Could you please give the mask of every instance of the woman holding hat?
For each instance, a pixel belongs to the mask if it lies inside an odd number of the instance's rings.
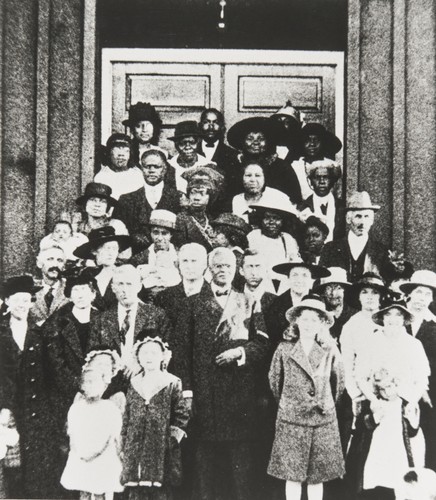
[[[323,483],[341,477],[344,473],[344,463],[337,421],[335,404],[341,395],[344,387],[343,369],[339,352],[327,330],[334,320],[327,311],[323,302],[318,296],[307,296],[297,305],[285,312],[289,327],[284,340],[280,343],[274,354],[269,375],[271,389],[278,404],[275,436],[268,471],[270,475],[286,481],[286,500],[300,500],[303,482],[307,482],[307,500],[321,500],[323,496]]]
[[[111,225],[90,231],[89,236],[89,241],[75,250],[74,255],[86,261],[94,262],[98,269],[95,276],[96,282],[96,295],[93,304],[95,307],[102,311],[107,309],[116,303],[116,297],[112,290],[111,283],[116,263],[121,253],[124,253],[131,245],[131,240],[129,236],[125,235],[117,235]]]
[[[248,163],[242,167],[242,183],[243,191],[232,198],[232,213],[244,219],[246,223],[250,223],[250,217],[253,211],[252,205],[257,204],[267,204],[275,202],[289,203],[289,197],[283,192],[265,185],[266,183],[264,169],[260,161]]]
[[[36,286],[31,276],[24,275],[10,278],[2,285],[2,296],[7,307],[7,312],[0,320],[0,410],[3,418],[8,417],[10,426],[15,423],[20,437],[19,446],[9,450],[6,459],[5,471],[8,498],[61,498],[61,490],[59,483],[62,464],[56,438],[57,434],[49,392],[49,378],[46,368],[47,363],[46,352],[42,332],[29,316],[35,293],[42,288]]]
[[[239,159],[242,169],[242,166],[252,162],[260,162],[264,169],[265,177],[267,186],[277,189],[285,193],[290,199],[292,203],[297,204],[301,201],[301,192],[299,186],[298,180],[294,172],[284,161],[279,158],[275,152],[276,146],[282,141],[283,135],[283,129],[279,123],[269,118],[259,117],[251,117],[238,122],[229,129],[227,136],[229,144],[241,152]]]
[[[300,186],[303,200],[307,199],[313,192],[307,177],[308,173],[308,169],[314,161],[327,160],[334,160],[336,154],[342,148],[342,144],[338,137],[329,131],[322,125],[318,123],[310,122],[305,125],[301,130],[300,135],[301,144],[300,148],[303,152],[303,156],[298,160],[292,161],[292,168],[297,176]]]
[[[154,106],[149,103],[139,102],[130,106],[128,119],[124,120],[122,124],[129,128],[133,136],[132,145],[132,158],[136,165],[138,165],[143,153],[152,149],[159,150],[168,158],[168,152],[159,147],[158,143],[162,122]]]
[[[407,296],[407,308],[413,316],[413,320],[407,330],[417,339],[421,341],[429,361],[431,370],[431,374],[429,380],[429,395],[432,407],[425,401],[421,406],[421,423],[426,441],[426,466],[436,471],[436,319],[429,309],[430,304],[433,302],[436,296],[436,273],[429,270],[419,270],[414,272],[409,281],[400,285],[400,290]]]

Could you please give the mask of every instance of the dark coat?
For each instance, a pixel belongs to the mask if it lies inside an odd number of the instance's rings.
[[[100,311],[104,311],[114,306],[117,302],[116,296],[112,289],[112,278],[109,282],[104,294],[103,296],[97,286],[96,289],[96,296],[92,304],[96,309]]]
[[[223,310],[216,300],[211,288],[207,287],[199,294],[188,298],[187,306],[176,327],[173,355],[174,371],[182,380],[184,390],[193,390],[193,402],[194,424],[200,440],[211,441],[231,441],[238,442],[256,439],[256,413],[257,397],[255,373],[268,352],[268,339],[254,331],[249,332],[248,339],[231,339],[225,330],[217,329],[227,325],[221,322]],[[217,355],[231,348],[244,347],[247,362],[239,367],[236,362],[219,367],[215,361]],[[232,291],[227,303],[232,304],[241,299],[241,294]]]
[[[272,301],[269,307],[265,312],[265,318],[267,333],[270,339],[273,351],[283,339],[283,334],[289,325],[285,315],[286,311],[293,306],[292,300],[289,290],[278,296],[276,296]]]
[[[344,210],[345,204],[343,200],[335,197],[335,224],[333,234],[333,240],[337,240],[345,235],[345,212]],[[308,208],[310,211],[314,212],[313,194],[305,200],[301,202],[298,206],[298,210],[302,211]]]
[[[347,271],[348,280],[354,279],[351,275],[351,253],[346,235],[344,238],[326,243],[321,253],[319,265],[326,267],[341,267]],[[363,272],[375,272],[383,277],[389,260],[387,247],[370,235],[368,241],[366,248],[366,255]]]
[[[172,240],[174,245],[178,248],[187,243],[197,243],[205,247],[208,253],[212,250],[212,245],[194,221],[192,216],[186,212],[182,212],[177,215],[176,224],[176,231]]]
[[[15,417],[20,438],[21,462],[24,492],[27,498],[57,498],[61,496],[60,478],[65,461],[59,450],[58,429],[53,418],[53,405],[50,399],[48,389],[49,381],[47,372],[45,368],[47,364],[47,356],[41,330],[33,321],[29,319],[27,332],[23,351],[20,350],[13,338],[9,323],[9,316],[3,318],[0,327],[0,384],[6,389],[1,406],[10,409]]]
[[[146,405],[143,397],[138,393],[132,385],[128,389],[126,400],[126,407],[123,420],[122,436],[124,457],[122,482],[133,481],[150,481],[175,486],[180,483],[180,475],[181,465],[179,445],[171,435],[170,427],[175,426],[182,430],[186,429],[189,416],[182,392],[181,381],[172,375],[168,374],[169,383],[152,397]],[[139,466],[141,471],[139,477]]]
[[[150,244],[148,227],[147,224],[149,220],[152,209],[145,196],[145,188],[143,187],[133,192],[121,195],[114,209],[113,218],[118,218],[124,222],[132,238],[133,242],[132,248],[134,253],[143,250]],[[155,208],[168,210],[174,213],[178,213],[180,209],[179,199],[179,195],[174,186],[168,183],[165,183],[160,201]]]

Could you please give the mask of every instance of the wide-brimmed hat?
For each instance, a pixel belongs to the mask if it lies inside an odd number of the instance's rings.
[[[378,291],[382,297],[389,295],[392,291],[387,287],[384,281],[378,274],[371,272],[367,272],[362,275],[355,283],[353,283],[350,289],[350,301],[354,302],[357,305],[359,302],[359,295],[362,289],[367,287],[372,288]]]
[[[120,253],[131,246],[131,238],[127,235],[119,235],[115,233],[115,229],[111,226],[105,226],[91,231],[88,235],[89,241],[77,248],[73,253],[76,257],[84,259],[94,259],[92,252],[97,249],[106,242],[117,241],[119,245],[119,251]]]
[[[384,322],[383,319],[386,312],[392,309],[397,309],[401,310],[404,316],[406,325],[410,324],[413,321],[414,317],[407,308],[405,301],[400,300],[398,301],[392,301],[390,302],[382,308],[372,315],[372,318],[375,323],[383,327]]]
[[[315,293],[319,293],[323,291],[327,285],[332,284],[337,284],[343,286],[344,288],[348,288],[352,285],[347,279],[347,274],[345,269],[338,267],[331,267],[327,268],[330,272],[330,276],[320,279],[319,281],[313,289]]]
[[[122,121],[122,124],[131,128],[136,126],[139,122],[143,121],[147,121],[151,122],[155,126],[160,126],[162,122],[154,106],[153,107],[150,103],[138,102],[135,104],[130,106],[128,119]]]
[[[122,147],[131,147],[131,139],[128,135],[121,133],[113,133],[108,139],[106,145],[107,151],[110,151],[113,147],[117,146]]]
[[[192,120],[186,120],[188,121],[183,121],[176,124],[175,130],[174,132],[174,136],[168,138],[169,140],[176,141],[183,138],[191,136],[197,138],[200,136],[200,133],[197,122]]]
[[[329,326],[334,325],[334,320],[333,315],[326,310],[326,306],[324,301],[318,296],[312,294],[304,297],[300,304],[289,309],[285,313],[287,321],[291,324],[294,323],[296,318],[302,310],[306,309],[313,310],[319,313]]]
[[[303,143],[306,138],[311,135],[315,135],[319,137],[323,145],[324,153],[335,154],[342,148],[342,143],[336,135],[329,131],[322,125],[318,123],[310,122],[303,126],[301,130],[301,135]]]
[[[275,265],[272,269],[275,272],[288,276],[291,270],[297,267],[303,267],[308,269],[311,273],[313,279],[318,279],[330,276],[330,271],[326,268],[318,265],[306,263],[302,261],[294,261],[292,262],[287,262]]]
[[[245,220],[238,216],[234,214],[230,213],[223,213],[209,223],[214,227],[221,225],[222,226],[226,226],[231,227],[240,231],[246,236],[251,230],[251,226],[245,222]]]
[[[89,285],[95,287],[96,285],[95,277],[101,270],[97,267],[83,267],[78,266],[74,267],[71,267],[62,272],[62,277],[66,278],[64,294],[68,299],[71,295],[71,291],[74,286],[79,285]]]
[[[409,282],[400,285],[400,290],[406,294],[408,294],[415,288],[419,286],[429,287],[435,294],[436,290],[436,273],[432,271],[428,270],[419,270],[415,271],[411,277]]]
[[[111,196],[112,194],[112,190],[110,186],[101,183],[91,182],[86,185],[84,194],[76,199],[76,203],[80,205],[85,205],[87,201],[91,198],[96,197],[101,198],[107,200],[109,206],[114,206],[117,204],[117,200]]]
[[[6,298],[17,293],[25,293],[34,294],[43,288],[42,286],[37,286],[34,281],[33,277],[28,275],[21,275],[19,276],[15,276],[8,279],[1,285],[0,289],[0,293],[2,298]]]
[[[266,211],[270,211],[275,212],[284,217],[288,217],[295,214],[295,209],[291,202],[282,198],[276,198],[266,203],[259,202],[251,205],[251,208],[258,212],[262,213]]]
[[[262,117],[251,117],[238,122],[230,128],[227,135],[227,139],[230,145],[239,150],[243,150],[245,138],[249,132],[261,132],[265,135],[266,139],[270,146],[281,144],[286,140],[284,128],[277,121],[270,118]]]
[[[347,204],[345,210],[348,211],[369,210],[378,211],[381,207],[378,205],[374,205],[371,201],[370,194],[366,191],[354,191],[351,195],[347,201]]]
[[[307,177],[309,177],[319,168],[327,168],[334,179],[337,180],[341,177],[342,173],[341,166],[336,162],[332,160],[320,160],[310,163],[306,163],[305,169]]]
[[[151,212],[147,226],[156,226],[165,228],[174,231],[176,224],[176,214],[168,210],[162,209],[156,209]]]

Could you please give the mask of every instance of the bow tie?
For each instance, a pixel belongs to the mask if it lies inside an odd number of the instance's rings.
[[[205,143],[205,147],[208,148],[213,148],[215,147],[215,143]]]
[[[216,297],[220,297],[229,295],[229,290],[222,290],[224,291],[217,290],[215,293]]]
[[[321,204],[320,207],[321,210],[324,216],[325,215],[327,214],[327,203],[325,204]]]

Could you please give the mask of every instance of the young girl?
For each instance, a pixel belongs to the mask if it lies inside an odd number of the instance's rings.
[[[321,500],[323,496],[323,483],[337,478],[344,474],[344,463],[339,434],[335,403],[342,393],[344,384],[342,364],[338,350],[328,333],[328,329],[333,323],[333,319],[326,309],[325,305],[318,296],[311,295],[304,298],[299,305],[288,310],[286,316],[290,325],[284,341],[280,343],[274,355],[269,375],[271,389],[279,405],[276,423],[276,431],[268,471],[270,475],[286,481],[286,500],[301,500],[302,482],[307,482],[307,500]]]
[[[51,233],[41,239],[40,244],[40,251],[57,245],[61,247],[64,251],[67,259],[75,261],[78,258],[72,254],[76,249],[76,248],[88,241],[88,239],[84,234],[73,231],[73,228],[69,221],[59,220],[55,222],[52,233]]]
[[[108,386],[108,374],[105,368],[95,362],[85,364],[82,374],[81,387],[83,397],[78,397],[69,410],[68,419],[68,433],[70,437],[70,450],[67,463],[60,482],[67,490],[80,490],[80,500],[101,499],[109,500],[113,498],[113,493],[123,491],[120,481],[122,466],[118,453],[119,441],[122,424],[122,416],[118,407],[110,400],[103,400],[102,396]]]
[[[137,342],[133,349],[142,370],[131,379],[131,384],[127,393],[127,402],[122,431],[124,456],[122,481],[127,490],[127,499],[156,499],[163,500],[171,498],[171,487],[179,484],[181,478],[180,467],[181,469],[179,444],[184,434],[188,419],[188,411],[185,405],[180,380],[166,371],[166,366],[169,360],[169,352],[166,344],[158,337],[153,338],[147,337],[142,341]]]

